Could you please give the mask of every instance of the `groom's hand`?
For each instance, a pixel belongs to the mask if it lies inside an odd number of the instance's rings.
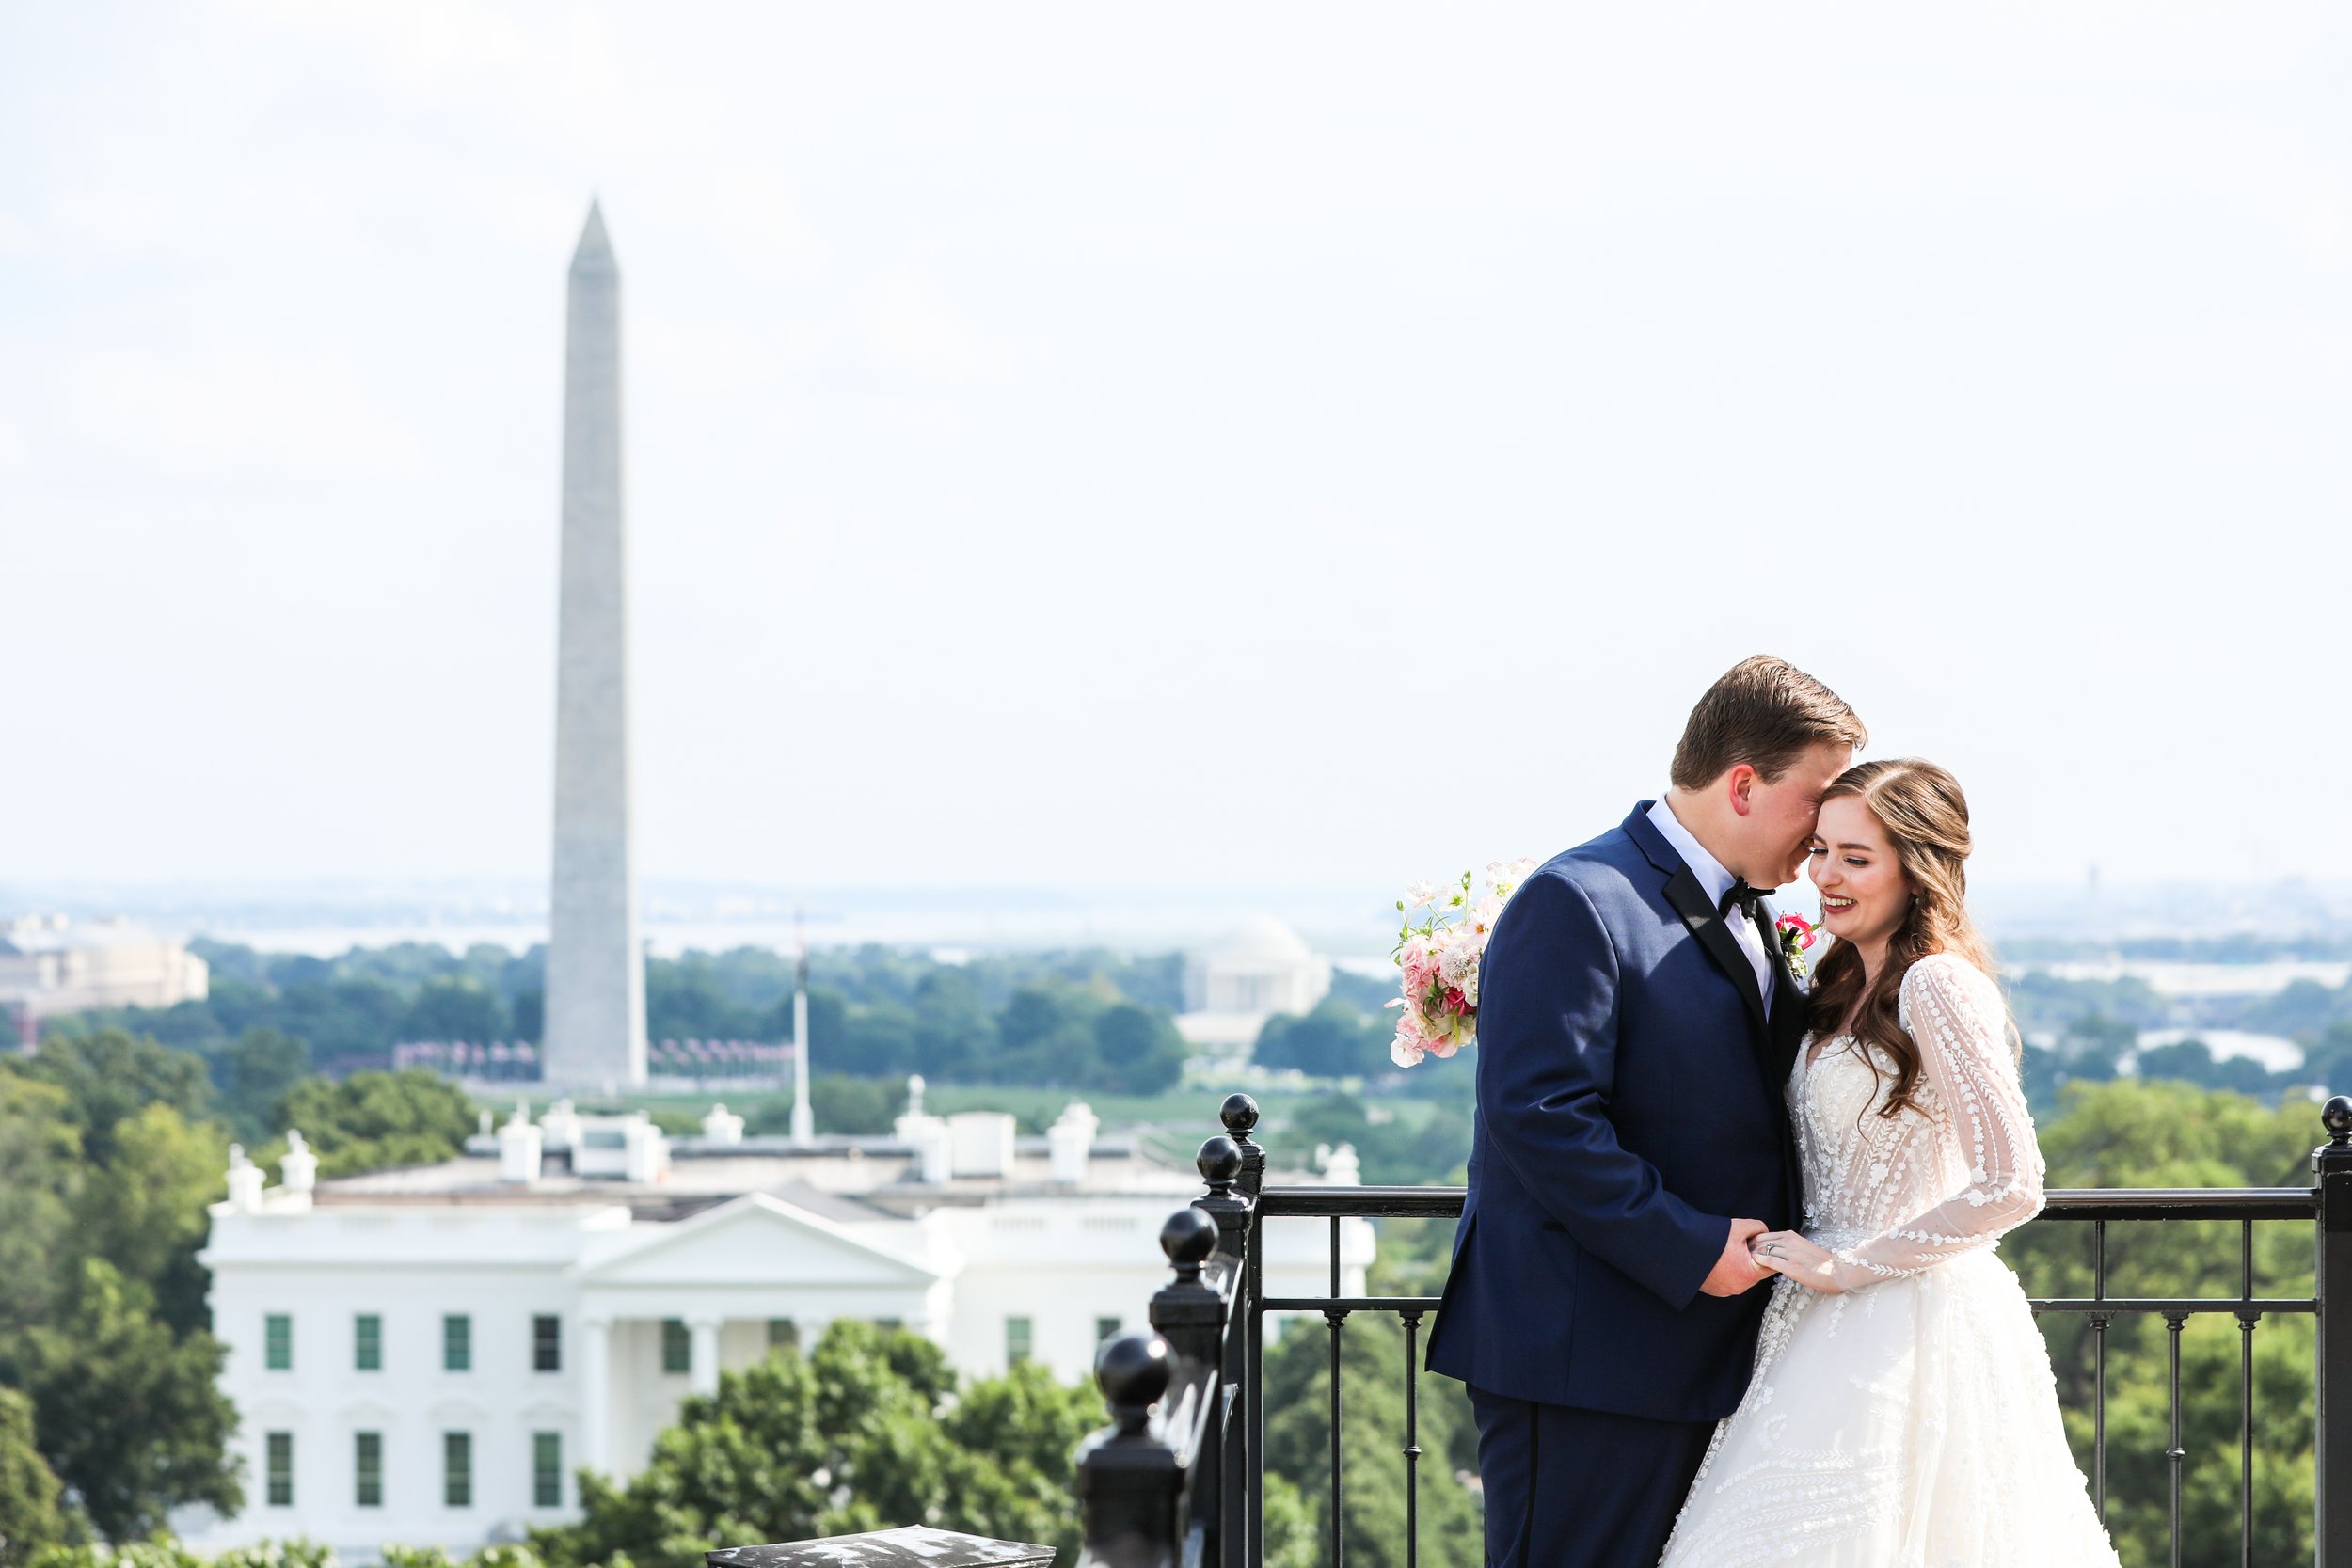
[[[1769,1227],[1757,1220],[1735,1217],[1730,1223],[1730,1229],[1723,1254],[1700,1287],[1702,1293],[1718,1297],[1731,1297],[1741,1293],[1770,1276],[1771,1271],[1757,1266],[1747,1245],[1751,1238],[1765,1233]]]

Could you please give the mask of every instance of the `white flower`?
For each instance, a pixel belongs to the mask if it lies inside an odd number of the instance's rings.
[[[1419,1064],[1427,1053],[1418,1039],[1411,1038],[1401,1033],[1392,1041],[1391,1049],[1391,1059],[1400,1069],[1409,1069]]]
[[[1434,883],[1424,880],[1410,883],[1404,894],[1408,907],[1427,906],[1438,900],[1439,890]]]

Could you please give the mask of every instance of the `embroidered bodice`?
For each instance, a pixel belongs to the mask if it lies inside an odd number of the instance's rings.
[[[1787,1091],[1802,1160],[1805,1235],[1837,1255],[1836,1282],[1849,1291],[1927,1270],[1950,1258],[1986,1248],[2042,1210],[2043,1169],[1996,985],[1957,955],[1936,954],[1917,960],[1904,977],[1899,1003],[1899,1022],[1918,1047],[1922,1063],[1911,1107],[1891,1118],[1878,1115],[1894,1080],[1892,1061],[1849,1036],[1804,1044]]]

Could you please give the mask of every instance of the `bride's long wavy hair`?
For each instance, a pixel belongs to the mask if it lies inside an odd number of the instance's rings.
[[[1862,958],[1850,942],[1836,942],[1821,962],[1809,999],[1810,1025],[1819,1036],[1848,1032],[1868,1048],[1859,1053],[1877,1074],[1881,1055],[1892,1064],[1894,1084],[1879,1114],[1889,1118],[1911,1107],[1922,1068],[1919,1049],[1899,1025],[1899,1002],[1904,978],[1914,963],[1931,953],[1951,952],[1991,975],[1996,973],[1993,957],[1966,910],[1964,863],[1972,847],[1967,804],[1959,782],[1944,768],[1916,758],[1864,762],[1837,777],[1822,799],[1858,798],[1884,830],[1915,897],[1889,941],[1885,959],[1867,989]]]

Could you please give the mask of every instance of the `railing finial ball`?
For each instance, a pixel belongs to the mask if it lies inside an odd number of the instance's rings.
[[[1166,1392],[1171,1374],[1168,1345],[1157,1335],[1122,1335],[1105,1341],[1097,1354],[1096,1383],[1123,1432],[1139,1433],[1148,1421],[1150,1409]]]
[[[1197,1169],[1213,1190],[1220,1194],[1228,1192],[1243,1169],[1243,1159],[1239,1147],[1232,1138],[1220,1134],[1212,1136],[1201,1144],[1196,1162]]]
[[[1237,1141],[1247,1141],[1260,1120],[1260,1110],[1254,1099],[1246,1093],[1237,1092],[1228,1096],[1222,1103],[1219,1114],[1221,1123]]]
[[[2331,1136],[2331,1142],[2340,1147],[2352,1145],[2352,1096],[2339,1094],[2332,1097],[2327,1101],[2322,1111],[2323,1124]]]
[[[1219,1234],[1216,1222],[1200,1209],[1187,1205],[1172,1212],[1164,1224],[1159,1236],[1160,1244],[1169,1262],[1181,1271],[1189,1268],[1194,1277],[1215,1249]]]

